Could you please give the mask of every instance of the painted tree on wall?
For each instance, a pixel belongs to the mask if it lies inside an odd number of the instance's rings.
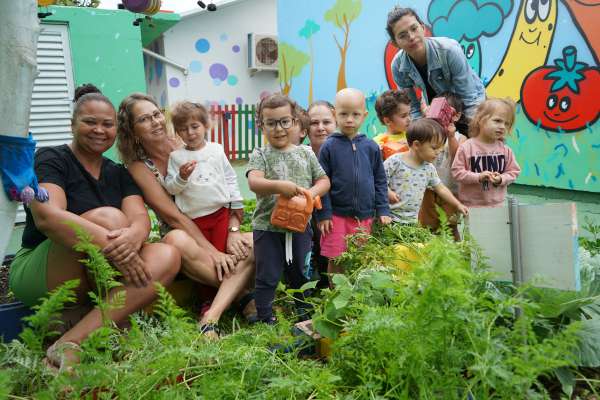
[[[310,19],[307,19],[304,26],[299,32],[299,35],[307,40],[309,45],[310,57],[310,74],[309,87],[308,104],[311,104],[313,101],[313,92],[314,70],[314,52],[312,40],[312,35],[316,33],[320,30],[320,26],[314,21]]]
[[[362,4],[361,0],[336,0],[335,4],[328,10],[326,12],[324,17],[326,21],[330,22],[343,31],[344,35],[343,45],[342,46],[334,34],[334,39],[340,53],[340,64],[338,74],[337,87],[337,91],[347,87],[345,70],[347,50],[348,50],[350,42],[349,43],[350,25],[360,15],[362,8]]]
[[[280,63],[279,67],[280,87],[283,94],[288,95],[292,88],[292,79],[300,74],[302,70],[309,61],[309,56],[288,43],[280,42],[279,45],[279,51]]]

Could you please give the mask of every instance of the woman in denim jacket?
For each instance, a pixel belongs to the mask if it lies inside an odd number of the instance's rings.
[[[470,67],[459,43],[453,39],[442,37],[424,37],[424,24],[413,9],[396,6],[389,12],[386,29],[392,41],[400,50],[393,60],[392,65],[393,78],[400,89],[407,88],[411,101],[411,116],[413,120],[422,117],[420,104],[415,91],[416,86],[421,89],[423,104],[429,104],[433,97],[445,92],[449,92],[457,94],[463,102],[465,107],[464,111],[468,119],[473,115],[478,104],[485,100],[485,91],[482,81]]]

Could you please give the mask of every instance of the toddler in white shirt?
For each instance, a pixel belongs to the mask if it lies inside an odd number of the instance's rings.
[[[238,222],[232,229],[238,228],[243,216],[243,204],[235,172],[231,166],[221,145],[206,141],[206,133],[209,128],[209,119],[207,109],[199,104],[186,101],[174,105],[172,112],[172,119],[175,130],[185,143],[185,147],[174,151],[169,155],[168,172],[164,185],[167,191],[175,197],[175,202],[181,211],[193,220],[205,236],[218,251],[225,252],[230,225],[230,212],[237,216]]]

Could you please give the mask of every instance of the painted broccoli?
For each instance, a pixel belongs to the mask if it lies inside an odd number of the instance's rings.
[[[513,0],[431,0],[428,11],[428,19],[432,27],[433,36],[444,36],[454,38],[460,43],[471,66],[479,76],[481,72],[481,47],[479,41],[480,36],[494,36],[501,28],[505,19],[513,8]]]

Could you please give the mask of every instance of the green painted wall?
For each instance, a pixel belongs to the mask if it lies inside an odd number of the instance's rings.
[[[53,15],[44,19],[43,24],[53,23],[68,24],[75,87],[85,83],[94,83],[117,107],[123,98],[133,92],[146,92],[146,87],[142,48],[142,37],[147,36],[148,32],[157,34],[175,24],[179,19],[179,14],[156,15],[155,28],[144,26],[145,34],[141,34],[141,27],[132,25],[138,15],[122,10],[108,10],[80,7],[56,7],[49,7]],[[106,154],[109,158],[117,159],[114,146]]]
[[[118,107],[123,98],[133,92],[146,92],[146,84],[142,48],[142,43],[148,43],[180,20],[180,15],[173,13],[160,13],[155,15],[151,24],[145,21],[139,26],[134,26],[133,21],[140,15],[121,10],[108,10],[80,7],[71,7],[53,6],[47,8],[54,14],[42,20],[42,24],[64,24],[68,26],[72,68],[75,87],[85,83],[93,83]],[[19,249],[24,225],[20,224],[14,228],[7,250],[7,254],[13,254]],[[105,155],[114,160],[119,159],[114,145]]]

